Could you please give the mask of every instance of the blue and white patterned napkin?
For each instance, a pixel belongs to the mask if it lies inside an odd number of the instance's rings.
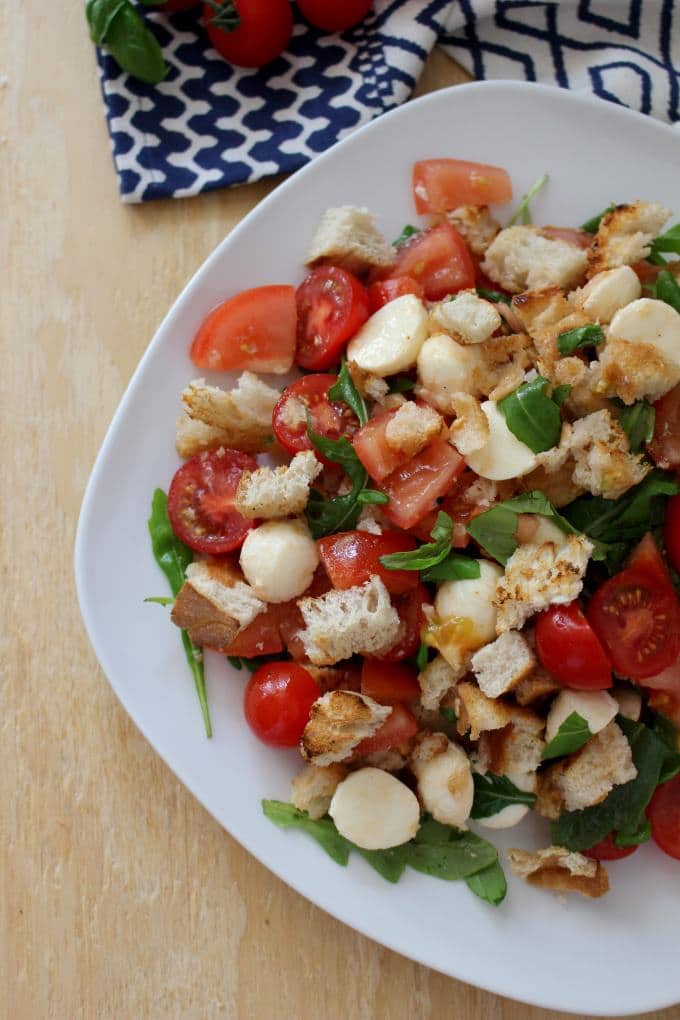
[[[516,0],[376,0],[373,14],[359,26],[341,35],[323,35],[298,19],[288,51],[265,69],[256,71],[236,68],[221,59],[210,45],[199,23],[200,7],[183,14],[144,13],[160,42],[170,71],[165,81],[153,87],[128,77],[105,52],[98,55],[103,92],[122,200],[130,203],[161,197],[183,197],[296,169],[364,123],[408,99],[430,50],[438,42],[476,77],[538,81],[596,93],[602,97],[673,122],[680,118],[680,14],[673,0],[566,0],[557,3]]]

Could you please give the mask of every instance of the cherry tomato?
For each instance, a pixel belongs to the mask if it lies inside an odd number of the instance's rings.
[[[663,396],[655,405],[655,422],[653,438],[651,443],[648,447],[648,453],[658,466],[665,469],[680,469],[680,384]]]
[[[398,570],[388,570],[379,563],[379,557],[392,553],[416,550],[417,544],[414,539],[403,533],[389,531],[376,535],[357,530],[332,535],[318,540],[317,544],[322,562],[335,589],[345,589],[365,583],[372,575],[378,575],[391,593],[398,594],[415,589],[419,583],[418,571]]]
[[[386,427],[396,411],[392,410],[375,416],[359,429],[353,439],[353,444],[358,457],[371,477],[377,481],[381,481],[394,471],[403,462],[409,458],[388,445],[386,437]]]
[[[411,529],[412,533],[424,541],[430,541],[431,532],[436,522],[437,514],[440,510],[448,514],[453,521],[453,548],[462,549],[469,545],[471,538],[466,529],[468,524],[472,518],[490,508],[492,500],[482,500],[471,490],[479,480],[479,476],[469,469],[465,469],[461,475],[454,482],[452,487],[445,495],[436,508],[427,515]]]
[[[422,285],[416,280],[408,276],[401,276],[377,281],[371,284],[368,289],[370,314],[372,314],[389,302],[407,294],[413,294],[421,299],[425,298]]]
[[[258,465],[254,458],[241,452],[223,449],[199,454],[186,461],[175,473],[168,492],[168,515],[173,532],[187,545],[197,551],[214,554],[227,553],[241,546],[248,531],[255,526],[255,522],[244,518],[234,507],[234,498],[243,470],[256,470]]]
[[[415,716],[405,705],[397,702],[393,706],[391,714],[374,734],[360,742],[355,749],[355,754],[362,755],[383,751],[404,744],[415,736],[419,728]]]
[[[299,743],[313,704],[319,698],[319,688],[309,672],[296,663],[283,661],[262,665],[251,677],[244,691],[244,710],[247,723],[259,739],[272,746],[285,747],[295,746]]]
[[[391,473],[381,484],[381,489],[390,499],[383,509],[386,515],[396,526],[406,529],[412,528],[435,507],[436,501],[448,491],[465,468],[464,460],[445,439],[437,438],[412,459]]]
[[[315,371],[325,370],[337,362],[345,345],[369,317],[368,291],[359,280],[347,271],[334,266],[323,266],[311,271],[298,288],[296,297],[298,315],[296,361],[304,369]]]
[[[512,199],[512,185],[508,173],[502,168],[461,160],[441,158],[418,161],[413,165],[412,182],[416,210],[418,214],[441,213],[454,209],[462,205],[487,205],[493,203],[504,203]]]
[[[664,540],[669,561],[675,570],[680,572],[680,493],[668,501],[666,512],[664,530]]]
[[[344,402],[333,402],[328,399],[328,391],[337,381],[337,376],[329,374],[311,374],[302,377],[284,390],[274,409],[273,416],[273,430],[279,443],[292,454],[313,448],[307,432],[306,412],[309,411],[313,430],[326,438],[336,439],[344,435],[351,435],[359,422]]]
[[[540,228],[541,234],[550,239],[562,240],[579,247],[584,250],[589,248],[593,240],[593,235],[583,231],[573,228],[563,227],[545,226]]]
[[[379,662],[399,662],[416,654],[419,648],[421,639],[421,632],[425,622],[423,606],[432,602],[428,591],[423,584],[419,583],[417,588],[402,595],[393,596],[392,603],[400,618],[400,625],[396,642],[389,651],[378,658]]]
[[[652,837],[658,846],[668,855],[680,861],[680,774],[675,777],[657,788],[648,806],[646,813],[651,825]]]
[[[584,855],[592,859],[599,861],[622,859],[631,855],[638,849],[637,845],[626,847],[618,847],[615,842],[615,833],[611,832],[609,835],[589,849],[583,851]]]
[[[395,663],[383,662],[366,658],[363,662],[361,677],[361,693],[382,704],[393,704],[397,702],[409,702],[419,700],[421,693],[415,669],[402,663]]]
[[[303,16],[314,26],[327,32],[341,32],[359,23],[367,16],[372,6],[372,0],[335,0],[331,3],[326,0],[297,0],[297,6]]]
[[[656,583],[664,585],[674,591],[668,571],[658,547],[651,533],[648,531],[632,552],[626,566],[630,569],[647,573]]]
[[[217,307],[204,320],[191,344],[190,357],[198,367],[214,371],[248,370],[281,374],[291,370],[294,359],[296,320],[295,289],[290,286],[264,286],[242,292]]]
[[[432,301],[439,300],[462,289],[474,287],[476,276],[474,263],[462,237],[449,223],[442,223],[415,235],[399,247],[395,261],[387,278],[410,276],[419,282],[423,288],[426,299]]]
[[[538,657],[544,668],[564,686],[579,690],[601,690],[612,686],[611,666],[603,648],[576,600],[568,605],[554,605],[537,617],[535,634]]]
[[[245,67],[260,67],[273,61],[286,49],[293,31],[293,17],[289,0],[223,0],[224,12],[218,12],[212,3],[205,3],[203,10],[205,25],[212,45],[229,62]],[[229,18],[235,7],[238,19]],[[234,28],[230,27],[235,19],[237,24]]]

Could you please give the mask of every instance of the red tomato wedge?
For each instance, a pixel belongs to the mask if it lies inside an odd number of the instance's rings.
[[[680,774],[657,788],[649,804],[646,812],[651,825],[652,837],[656,843],[666,854],[675,859],[680,860]]]
[[[349,272],[335,266],[323,266],[311,271],[298,288],[296,298],[298,315],[296,361],[302,368],[314,371],[326,370],[338,362],[342,351],[346,344],[369,317],[369,305],[368,292],[361,282]]]
[[[384,512],[393,523],[404,529],[412,528],[435,507],[436,501],[448,491],[465,468],[464,459],[445,439],[437,438],[406,464],[392,472],[382,483],[381,488],[389,496],[389,502],[384,508]]]
[[[664,529],[664,540],[669,561],[676,571],[680,573],[680,493],[670,499],[667,505]]]
[[[319,696],[319,687],[310,674],[298,664],[286,661],[263,664],[251,677],[244,692],[244,710],[247,723],[259,739],[272,746],[285,747],[295,746],[299,743],[313,704]]]
[[[453,522],[453,548],[459,549],[466,548],[472,539],[466,530],[467,525],[474,516],[487,510],[491,505],[491,500],[481,501],[469,490],[480,480],[478,475],[466,468],[435,509],[420,521],[411,531],[425,542],[430,541],[432,530],[436,522],[437,512],[441,510],[449,515]]]
[[[399,662],[416,654],[419,648],[421,639],[421,632],[425,622],[423,605],[432,603],[427,589],[421,582],[415,589],[402,595],[393,596],[392,602],[400,618],[400,625],[397,640],[390,650],[377,659],[381,662]]]
[[[584,855],[590,858],[598,861],[622,859],[631,855],[638,849],[637,845],[626,847],[618,847],[615,842],[615,833],[612,832],[598,843],[589,849],[583,851]]]
[[[421,691],[415,669],[402,663],[391,663],[368,659],[364,659],[361,676],[361,693],[382,704],[416,701],[420,698]]]
[[[400,703],[394,703],[391,714],[376,732],[359,743],[355,749],[355,754],[364,755],[387,750],[405,743],[415,736],[419,728],[415,716],[406,706]]]
[[[680,469],[680,384],[667,393],[654,405],[656,414],[653,438],[648,448],[649,454],[658,466],[664,469]]]
[[[639,543],[631,554],[627,565],[629,569],[648,573],[655,582],[666,585],[670,590],[674,591],[668,571],[658,547],[652,535],[648,532]]]
[[[442,213],[454,209],[461,205],[484,205],[509,202],[513,196],[511,179],[504,169],[490,165],[448,158],[436,158],[414,162],[412,174],[413,193],[417,214]]]
[[[408,276],[402,276],[374,282],[368,287],[369,307],[371,315],[384,305],[397,298],[407,294],[413,294],[422,299],[425,297],[422,285],[416,280]]]
[[[394,471],[405,459],[403,454],[388,445],[385,435],[386,426],[396,411],[387,411],[372,418],[358,430],[353,439],[354,449],[359,459],[371,477],[377,481],[381,481]]]
[[[292,454],[313,448],[307,432],[306,412],[309,411],[313,430],[326,438],[336,439],[344,435],[350,435],[358,425],[358,421],[349,407],[343,402],[335,402],[328,399],[328,391],[337,381],[337,376],[330,374],[312,374],[301,377],[284,390],[274,409],[273,416],[273,430],[279,443]]]
[[[227,655],[248,658],[277,654],[283,651],[284,645],[281,634],[281,627],[282,611],[289,611],[287,602],[282,604],[269,604],[265,610],[257,615],[254,620],[239,633],[226,650]]]
[[[389,273],[389,279],[406,276],[410,276],[422,286],[426,299],[432,301],[439,300],[460,290],[475,286],[476,276],[475,266],[469,251],[463,239],[457,231],[447,223],[442,223],[415,235],[399,247],[395,261]]]
[[[282,374],[290,371],[294,360],[297,316],[295,298],[295,289],[290,285],[259,287],[244,291],[215,308],[202,323],[190,347],[190,358],[198,368],[215,371],[244,370]]]
[[[566,687],[578,690],[601,690],[612,686],[612,673],[608,658],[601,644],[577,602],[566,605],[554,605],[538,616],[535,630],[536,648],[540,662],[547,671]]]
[[[418,571],[388,570],[379,563],[379,557],[392,553],[416,550],[417,544],[410,536],[396,531],[375,535],[360,531],[351,531],[335,534],[318,540],[317,544],[322,563],[335,589],[345,589],[365,583],[372,575],[379,575],[390,593],[399,594],[415,589],[419,583]]]
[[[256,470],[258,465],[254,458],[241,452],[223,449],[199,454],[186,461],[174,474],[168,493],[168,515],[173,532],[187,545],[194,550],[215,555],[230,552],[242,544],[248,531],[255,526],[255,522],[247,519],[234,509],[234,500],[239,481],[244,470]]]

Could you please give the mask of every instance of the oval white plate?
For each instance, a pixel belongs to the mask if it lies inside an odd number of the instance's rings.
[[[76,575],[81,608],[92,644],[116,693],[140,729],[182,781],[231,834],[284,881],[334,916],[387,946],[436,969],[489,990],[549,1008],[605,1015],[650,1011],[680,1000],[680,969],[677,965],[677,918],[680,913],[679,865],[649,846],[610,868],[611,893],[594,903],[575,896],[565,902],[511,878],[506,902],[497,910],[478,901],[462,883],[444,883],[408,871],[396,887],[385,882],[355,855],[347,869],[338,868],[308,837],[278,830],[260,814],[261,797],[288,799],[289,782],[299,763],[296,754],[273,751],[254,741],[242,720],[241,697],[244,678],[217,655],[206,656],[209,694],[215,737],[207,741],[178,635],[163,608],[142,604],[145,596],[166,593],[165,580],[152,559],[146,525],[152,490],[167,485],[179,462],[172,446],[181,390],[196,373],[187,356],[189,342],[204,315],[222,299],[246,287],[298,280],[306,247],[321,213],[331,205],[351,204],[371,207],[387,237],[397,237],[404,223],[414,221],[409,170],[414,159],[447,155],[503,165],[510,170],[517,198],[546,170],[552,179],[533,205],[536,222],[575,226],[613,201],[652,198],[680,211],[678,180],[680,143],[674,130],[610,104],[543,87],[512,83],[480,83],[440,91],[402,107],[357,132],[279,187],[213,253],[170,310],[141,362],[115,416],[96,463],[83,503],[76,545]],[[499,848],[546,845],[546,828],[532,822],[514,831],[492,835]]]

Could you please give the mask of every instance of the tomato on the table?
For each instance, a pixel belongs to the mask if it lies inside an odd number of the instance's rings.
[[[651,825],[652,837],[658,846],[668,855],[680,861],[680,774],[676,776],[657,788],[647,808],[646,813]]]
[[[286,49],[293,31],[293,17],[289,0],[217,0],[217,2],[205,2],[203,9],[204,23],[212,45],[229,62],[245,67],[260,67],[273,61]]]
[[[287,661],[263,664],[251,677],[244,691],[244,709],[246,721],[258,738],[271,746],[287,747],[298,745],[308,719],[311,707],[319,696],[319,687],[309,672],[296,663]]]
[[[368,289],[369,303],[369,309],[372,314],[391,301],[406,294],[413,294],[421,299],[425,298],[422,285],[415,279],[409,276],[399,276],[383,280],[379,280],[371,284]]]
[[[655,403],[655,423],[652,441],[648,448],[648,453],[658,466],[664,469],[680,469],[680,384],[663,396],[660,400]]]
[[[670,499],[667,504],[664,528],[664,540],[669,561],[676,571],[680,573],[680,493]]]
[[[599,690],[611,687],[613,682],[610,662],[603,647],[584,614],[578,602],[574,601],[567,605],[554,605],[539,615],[536,622],[535,640],[538,657],[544,668],[564,686],[578,690]]]
[[[325,0],[297,0],[298,9],[307,20],[314,26],[327,32],[341,32],[357,24],[365,18],[371,9],[373,0],[334,0],[333,4]]]
[[[367,290],[357,278],[345,270],[334,266],[322,266],[311,271],[297,290],[297,312],[298,316],[296,358],[297,364],[306,370],[323,371],[338,362],[343,348],[369,317],[369,302]]]
[[[415,669],[403,663],[382,662],[377,660],[365,658],[362,665],[361,682],[361,693],[382,704],[393,704],[399,702],[408,702],[417,701],[420,697],[421,692]]]
[[[318,540],[317,544],[322,563],[335,589],[345,589],[365,583],[373,575],[378,575],[392,594],[400,594],[415,588],[419,585],[418,571],[398,570],[389,570],[380,564],[379,558],[384,555],[415,550],[418,544],[408,535],[395,531],[385,531],[380,536],[357,530],[328,536]]]
[[[386,278],[411,276],[422,286],[426,299],[433,301],[441,299],[460,290],[475,286],[476,275],[474,262],[462,236],[449,223],[442,223],[414,235],[399,247],[395,261]]]
[[[353,443],[356,454],[369,475],[376,481],[381,481],[394,471],[405,459],[404,454],[388,445],[386,438],[386,427],[397,410],[391,410],[377,415],[371,419],[359,429],[353,439]]]
[[[307,432],[306,412],[310,413],[312,430],[327,438],[336,439],[342,436],[351,436],[358,425],[358,421],[346,403],[328,400],[328,391],[337,381],[337,376],[330,374],[312,374],[301,377],[284,390],[274,409],[273,416],[273,430],[279,443],[292,454],[313,448]]]
[[[294,287],[285,285],[256,287],[240,293],[221,304],[206,317],[195,336],[190,349],[190,358],[200,368],[217,371],[244,370],[281,374],[290,371],[294,360],[297,312]]]
[[[384,751],[397,747],[411,740],[416,734],[419,728],[415,716],[404,704],[397,702],[393,706],[389,716],[373,735],[362,740],[355,749],[355,754],[362,755]]]
[[[242,452],[222,448],[216,451],[200,453],[185,462],[176,472],[171,482],[168,494],[168,515],[173,532],[187,545],[194,550],[215,555],[230,552],[242,544],[249,530],[255,526],[255,521],[245,519],[233,506],[239,481],[244,470],[255,471],[258,465],[254,458]]]
[[[638,845],[626,847],[618,847],[615,842],[615,832],[611,832],[602,840],[589,849],[583,851],[584,855],[592,859],[599,861],[607,861],[621,859],[630,856],[638,849]]]
[[[412,528],[435,507],[436,501],[447,492],[466,467],[464,459],[445,439],[437,438],[407,463],[393,471],[381,484],[382,491],[389,497],[389,501],[383,508],[386,515],[394,524],[405,529]]]
[[[413,193],[417,214],[442,213],[464,205],[486,205],[494,203],[504,203],[512,199],[512,183],[506,170],[490,165],[449,158],[435,158],[414,162],[412,176]]]
[[[392,603],[400,618],[400,623],[396,641],[392,648],[378,657],[374,657],[380,662],[399,662],[416,654],[420,646],[421,640],[421,632],[425,623],[423,606],[431,603],[431,597],[426,587],[419,582],[417,588],[403,594],[392,597]]]

